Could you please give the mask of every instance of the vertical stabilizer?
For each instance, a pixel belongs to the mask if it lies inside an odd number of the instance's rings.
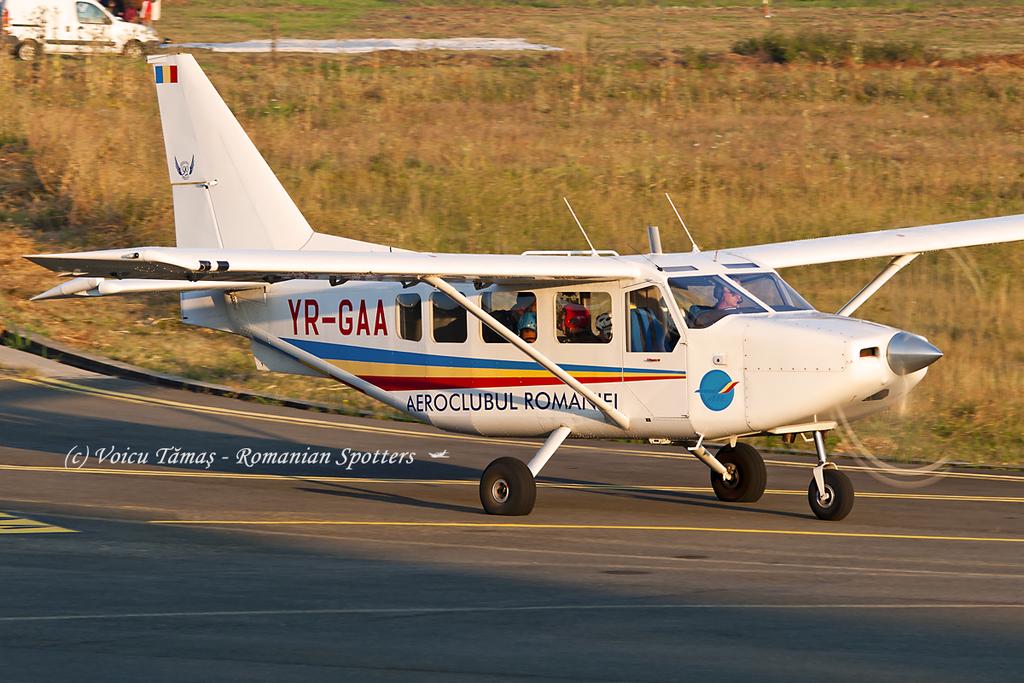
[[[177,245],[183,247],[208,247],[295,250],[304,248],[361,251],[388,249],[383,246],[339,237],[316,235],[275,175],[193,57],[187,54],[153,56],[149,58],[158,97],[169,176],[172,187]]]

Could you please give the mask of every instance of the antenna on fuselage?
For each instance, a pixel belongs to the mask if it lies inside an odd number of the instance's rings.
[[[675,213],[692,245],[692,252],[699,253],[700,249],[694,240],[683,219],[673,202],[668,192],[666,192],[665,195],[671,207]]]
[[[563,196],[563,200],[568,208],[591,250],[593,256],[598,256],[598,253],[573,209],[568,199]]]

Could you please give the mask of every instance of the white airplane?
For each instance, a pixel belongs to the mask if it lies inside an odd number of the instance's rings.
[[[331,377],[415,418],[449,431],[501,437],[547,437],[529,463],[503,456],[487,466],[480,481],[480,500],[488,514],[527,515],[535,505],[535,478],[567,437],[652,439],[681,443],[710,469],[713,491],[722,501],[757,502],[766,486],[766,465],[756,449],[737,439],[757,435],[813,435],[818,460],[807,494],[815,516],[828,520],[843,519],[854,505],[851,482],[828,458],[822,436],[842,418],[857,419],[889,408],[919,383],[942,352],[920,336],[850,316],[882,286],[922,252],[1024,239],[1024,216],[1011,216],[692,253],[662,253],[653,233],[650,254],[622,256],[611,251],[526,252],[520,255],[424,253],[314,232],[193,58],[186,54],[149,57],[159,101],[174,208],[177,247],[144,247],[26,257],[71,279],[34,298],[43,299],[179,291],[184,322],[248,337],[259,369]],[[776,273],[779,268],[888,256],[893,260],[835,314],[816,311]],[[703,446],[710,439],[728,442],[714,454]]]

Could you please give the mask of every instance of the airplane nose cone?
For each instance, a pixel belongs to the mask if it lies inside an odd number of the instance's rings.
[[[941,351],[922,337],[906,332],[899,332],[892,337],[887,348],[887,361],[893,372],[898,375],[906,375],[929,366],[944,355]]]

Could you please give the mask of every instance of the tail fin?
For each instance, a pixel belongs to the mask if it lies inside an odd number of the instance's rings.
[[[185,247],[240,248],[294,250],[305,248],[356,251],[387,250],[386,246],[315,233],[192,56],[187,54],[153,56],[149,58],[156,84],[170,180],[172,186],[177,246]]]

